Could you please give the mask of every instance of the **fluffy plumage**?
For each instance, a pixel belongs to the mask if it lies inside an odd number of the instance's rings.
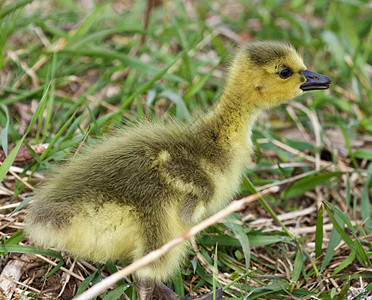
[[[55,247],[68,250],[72,255],[96,262],[123,259],[135,260],[181,234],[196,223],[219,210],[229,202],[237,191],[242,171],[250,160],[252,149],[250,136],[252,124],[262,109],[274,106],[303,93],[302,85],[307,83],[307,90],[315,89],[313,80],[317,88],[328,88],[330,81],[328,77],[318,74],[320,79],[310,78],[303,74],[306,68],[298,54],[290,45],[277,42],[254,42],[242,46],[236,53],[227,76],[226,85],[218,103],[208,113],[188,124],[181,124],[175,121],[151,123],[147,122],[124,128],[93,147],[86,147],[82,153],[57,169],[37,191],[26,218],[26,232],[33,242],[46,248]],[[156,262],[136,272],[138,278],[152,282],[168,280],[183,261],[187,245],[182,243]],[[152,296],[140,296],[146,299]]]

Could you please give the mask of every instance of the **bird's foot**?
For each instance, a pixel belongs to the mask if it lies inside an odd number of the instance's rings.
[[[181,299],[176,293],[167,287],[167,286],[160,282],[156,282],[152,280],[148,279],[139,279],[136,285],[136,290],[138,298],[138,300],[150,300],[154,299],[163,300],[177,300]]]
[[[153,300],[151,299],[167,300],[213,300],[213,291],[206,294],[201,295],[184,297],[180,297],[173,291],[164,284],[160,282],[155,282],[152,280],[142,279],[137,282],[136,287],[137,295],[139,300]],[[215,300],[222,300],[223,291],[221,287],[216,290],[216,295]]]
[[[155,282],[153,280],[141,279],[136,283],[136,291],[138,300],[151,300],[152,298],[155,286]]]
[[[164,284],[160,282],[156,282],[154,290],[154,295],[155,295],[159,298],[157,299],[172,300],[177,300],[181,299],[178,295]]]

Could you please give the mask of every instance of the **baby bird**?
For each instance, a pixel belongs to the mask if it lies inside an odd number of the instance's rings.
[[[127,259],[134,261],[183,233],[192,226],[226,206],[238,190],[241,175],[252,155],[251,128],[256,118],[263,109],[270,108],[310,90],[327,89],[331,82],[330,78],[308,70],[292,46],[283,42],[264,41],[247,43],[237,50],[231,64],[224,89],[219,100],[209,112],[189,123],[183,124],[175,121],[163,122],[145,122],[118,130],[114,135],[105,138],[98,145],[88,146],[75,158],[59,167],[37,191],[26,217],[26,234],[36,244],[46,248],[53,247],[67,250],[74,256],[94,262]],[[151,299],[155,293],[162,299],[180,299],[160,282],[169,280],[185,258],[187,242],[173,249],[153,263],[136,271],[138,299]]]

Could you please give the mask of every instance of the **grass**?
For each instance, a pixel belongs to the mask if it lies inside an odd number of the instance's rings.
[[[207,230],[197,238],[197,248],[190,251],[184,267],[171,283],[178,294],[203,293],[217,286],[224,287],[224,298],[259,299],[365,299],[372,296],[372,225],[371,221],[372,153],[372,81],[372,33],[371,6],[368,1],[227,1],[160,1],[151,14],[148,30],[144,30],[143,19],[146,3],[142,1],[89,1],[89,9],[76,1],[46,1],[17,0],[0,3],[0,132],[2,150],[13,149],[0,167],[0,210],[3,267],[15,255],[9,252],[39,253],[28,245],[21,231],[25,207],[9,215],[18,204],[30,202],[33,187],[39,181],[37,176],[69,156],[82,143],[102,135],[113,127],[140,119],[174,116],[183,121],[215,101],[223,85],[223,72],[234,44],[251,39],[272,39],[289,41],[298,49],[310,69],[331,77],[333,81],[330,91],[308,93],[293,102],[266,113],[258,121],[253,135],[256,148],[255,163],[245,172],[239,197],[248,195],[269,185],[281,185],[282,192],[252,205],[246,210]],[[62,269],[44,279],[50,269],[48,264],[38,258],[20,280],[35,291],[22,287],[24,294],[54,298],[61,292],[64,298],[74,295],[116,270],[117,266],[110,264],[98,269],[84,262],[73,263],[67,254],[63,254],[65,265],[74,274],[63,289],[59,282],[67,275]],[[118,299],[125,290],[125,297],[133,299],[132,278],[127,278],[101,298]],[[20,169],[10,168],[23,143],[30,150],[34,159]],[[47,142],[48,148],[41,154],[33,151],[31,146]],[[45,252],[40,253],[60,261],[59,252]],[[211,271],[217,265],[218,274]]]

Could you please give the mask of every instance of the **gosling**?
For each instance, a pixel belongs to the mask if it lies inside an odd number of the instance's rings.
[[[35,244],[47,248],[53,247],[67,250],[74,256],[94,262],[102,262],[126,259],[135,261],[183,233],[192,226],[226,206],[237,192],[242,172],[249,161],[252,153],[251,132],[252,125],[262,110],[272,107],[302,94],[306,91],[328,89],[332,81],[329,77],[309,71],[294,48],[286,43],[269,41],[247,43],[237,50],[227,75],[226,84],[219,100],[209,112],[189,123],[183,124],[175,121],[163,122],[147,122],[123,128],[112,136],[107,137],[98,145],[85,147],[81,154],[58,168],[37,191],[26,215],[26,234]],[[152,299],[153,295],[167,299],[180,299],[177,295],[169,290],[161,283],[170,279],[185,258],[188,246],[186,242],[171,250],[155,262],[137,271],[137,293],[140,300]]]

